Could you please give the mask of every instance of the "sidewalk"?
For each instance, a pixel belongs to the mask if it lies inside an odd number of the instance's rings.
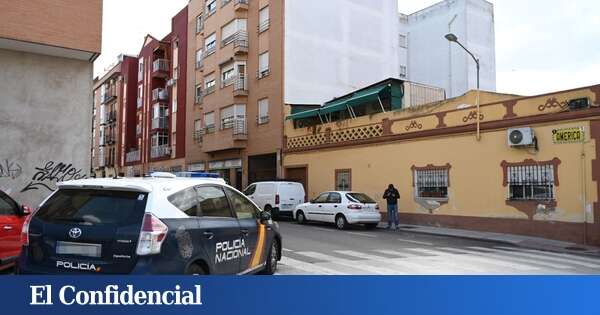
[[[600,247],[586,246],[579,244],[535,237],[509,234],[475,231],[458,229],[427,226],[411,225],[401,225],[400,230],[404,232],[443,236],[455,237],[467,239],[502,243],[524,248],[564,253],[593,256],[600,257]],[[385,228],[388,223],[381,223],[378,228]]]

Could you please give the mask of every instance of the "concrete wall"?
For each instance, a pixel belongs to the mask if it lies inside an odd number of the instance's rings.
[[[407,27],[408,37],[408,80],[445,88],[449,97],[459,96],[469,90],[476,88],[476,68],[475,63],[469,55],[455,43],[450,43],[443,36],[451,32],[457,35],[462,44],[480,58],[481,68],[481,89],[489,91],[496,91],[495,40],[493,5],[483,0],[447,0],[412,14],[408,16],[409,22]]]
[[[285,5],[285,95],[284,99],[286,104],[319,104],[366,85],[392,77],[397,78],[399,74],[398,15],[398,7],[397,0],[286,0]]]
[[[90,161],[92,102],[92,66],[90,62],[5,50],[0,50],[0,135],[0,188],[18,201],[35,207],[54,189],[57,181],[86,177],[90,169]]]

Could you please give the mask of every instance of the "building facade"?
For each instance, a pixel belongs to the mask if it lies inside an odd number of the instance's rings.
[[[444,88],[449,98],[459,96],[477,87],[477,75],[476,64],[468,54],[457,45],[446,40],[444,36],[449,33],[455,34],[464,46],[472,52],[480,59],[481,69],[480,75],[481,89],[488,91],[496,91],[494,9],[492,4],[484,0],[446,0],[409,15],[400,14],[398,19],[399,23],[399,40],[400,78],[412,81]]]
[[[388,184],[394,184],[400,191],[400,219],[402,223],[461,228],[484,231],[520,234],[587,244],[600,245],[600,92],[600,85],[567,91],[528,97],[481,92],[482,105],[479,113],[474,105],[477,92],[472,91],[463,96],[438,102],[383,112],[364,114],[365,108],[375,110],[377,106],[357,98],[370,88],[358,91],[349,99],[342,100],[357,113],[364,113],[348,119],[349,113],[335,113],[336,108],[326,107],[320,109],[321,115],[331,115],[331,122],[322,123],[309,112],[295,113],[285,124],[284,165],[286,176],[306,183],[308,195],[313,199],[320,191],[349,190],[364,192],[376,199],[385,211],[385,203],[381,196]],[[476,138],[476,121],[480,119],[481,139]],[[343,105],[336,110],[347,111]]]
[[[368,5],[361,2],[346,0],[319,1],[315,0],[298,1],[240,0],[192,0],[189,4],[189,31],[188,67],[195,70],[189,72],[187,119],[186,160],[187,170],[218,172],[232,185],[242,188],[251,182],[284,178],[281,163],[284,104],[320,104],[370,81],[390,77],[397,67],[397,46],[388,44],[397,37],[397,2],[393,0],[370,1]]]
[[[131,143],[132,139],[127,137],[133,135],[135,131],[127,132],[127,128],[132,125],[127,116],[128,112],[135,111],[137,84],[137,57],[122,55],[118,57],[117,64],[110,69],[102,78],[96,80],[94,84],[94,98],[92,140],[92,174],[97,177],[104,177],[125,176],[125,170],[123,169],[126,143]]]
[[[65,180],[89,177],[92,121],[92,63],[99,55],[101,47],[102,1],[98,0],[83,1],[71,0],[31,1],[5,0],[0,3],[0,70],[0,93],[2,100],[0,111],[0,147],[0,188],[20,202],[35,207],[56,188],[56,182]]]
[[[140,176],[153,171],[182,171],[185,164],[186,104],[187,74],[187,22],[188,12],[186,7],[172,18],[171,32],[161,41],[147,34],[137,60],[136,91],[135,89],[136,100],[127,106],[123,123],[125,152],[123,164],[125,176]]]

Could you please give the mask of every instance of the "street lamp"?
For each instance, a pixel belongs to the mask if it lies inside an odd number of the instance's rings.
[[[459,41],[457,36],[453,33],[445,34],[445,37],[449,42],[453,42],[457,44],[462,48],[472,57],[476,64],[477,74],[477,95],[476,99],[477,113],[477,140],[481,140],[480,133],[480,102],[479,98],[480,86],[480,62],[478,58],[471,52],[461,43]]]

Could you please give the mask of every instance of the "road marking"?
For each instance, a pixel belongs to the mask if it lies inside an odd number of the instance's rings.
[[[287,252],[292,252],[294,251],[286,248],[282,248],[282,251]]]
[[[311,263],[306,262],[287,257],[282,257],[280,262],[282,265],[291,267],[303,271],[308,273],[306,274],[312,274],[333,275],[340,275],[345,274],[338,271]]]
[[[502,261],[500,260],[487,258],[479,256],[467,255],[463,254],[471,254],[467,252],[463,252],[462,255],[455,252],[461,252],[459,249],[447,247],[441,248],[440,249],[445,250],[444,254],[453,258],[461,258],[466,260],[470,260],[474,261],[502,267],[509,268],[521,271],[534,271],[540,269],[537,267],[511,262]],[[415,248],[410,250],[429,254],[436,255],[440,255],[441,252],[432,250]]]
[[[355,232],[347,232],[347,234],[355,235],[360,236],[374,238],[378,237],[376,235],[363,233]]]
[[[413,254],[394,250],[376,249],[375,252],[377,252],[389,255],[402,257],[403,258],[414,257],[419,255],[417,255]]]
[[[332,229],[323,228],[317,227],[313,227],[313,229],[321,231],[332,232],[334,232],[334,230]]]
[[[501,247],[497,247],[507,252],[517,254],[523,256],[535,258],[539,258],[567,263],[572,264],[578,265],[590,268],[599,269],[600,267],[600,259],[596,260],[589,258],[576,256],[567,254],[548,252],[519,248]]]
[[[434,244],[426,242],[417,241],[411,240],[402,239],[398,239],[398,241],[409,243],[428,246],[433,246]]]
[[[372,266],[367,263],[367,261],[355,261],[337,257],[315,252],[305,251],[303,252],[295,252],[297,254],[320,260],[322,260],[333,263],[349,267],[356,269],[362,273],[360,274],[370,274],[389,275],[402,274],[399,271],[387,268]]]
[[[505,251],[500,251],[496,250],[496,252],[501,252],[497,254],[495,253],[490,253],[490,251],[495,252],[489,248],[479,247],[474,246],[468,248],[484,250],[487,252],[483,252],[475,250],[461,249],[461,251],[470,254],[488,257],[492,257],[500,259],[505,259],[522,263],[529,264],[538,265],[551,268],[558,269],[573,269],[572,267],[567,265],[561,264],[552,263],[538,260],[533,260],[529,258],[523,258],[515,257],[509,253]]]

